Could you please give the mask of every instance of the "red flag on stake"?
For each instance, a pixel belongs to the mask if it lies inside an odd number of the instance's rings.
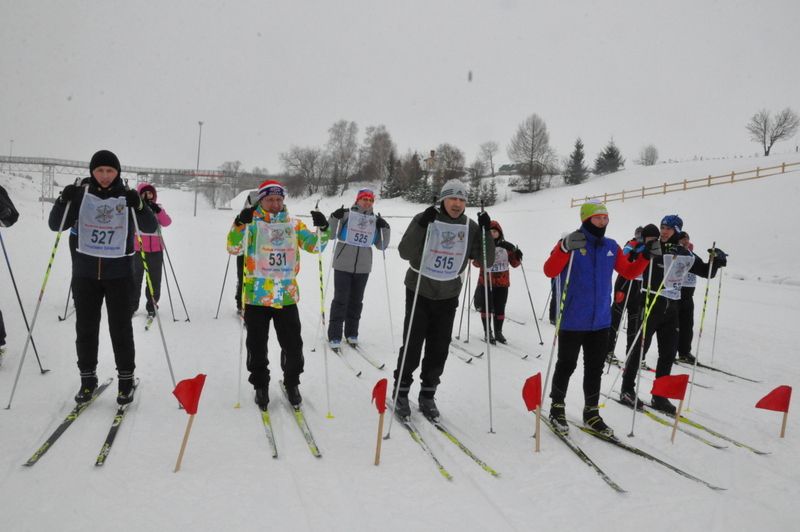
[[[689,374],[680,374],[678,375],[671,375],[660,377],[655,379],[651,392],[652,395],[664,397],[679,400],[684,399],[689,379]]]
[[[374,465],[379,465],[381,449],[384,414],[386,410],[387,379],[383,378],[377,382],[373,389],[372,398],[379,413],[379,421],[377,435],[377,440]]]
[[[175,472],[179,471],[195,415],[196,414],[202,389],[206,378],[206,374],[198,374],[195,378],[183,380],[178,383],[172,392],[189,415],[189,418],[174,471]]]
[[[755,406],[757,408],[781,412],[788,412],[792,391],[792,387],[787,385],[783,385],[776,388],[757,402]]]
[[[384,413],[386,409],[387,378],[383,378],[377,382],[373,389],[372,398],[379,413]]]
[[[522,396],[528,410],[529,411],[534,411],[540,404],[542,391],[541,376],[541,372],[525,380],[523,388]]]
[[[791,398],[792,387],[787,385],[783,385],[776,388],[756,403],[755,407],[784,413],[780,437],[784,437],[787,423],[789,406]]]
[[[535,448],[536,453],[540,451],[540,434],[541,404],[542,387],[541,378],[541,372],[525,380],[522,392],[522,396],[528,411],[536,411]]]
[[[176,386],[173,393],[188,414],[192,415],[197,413],[199,401],[206,377],[206,374],[198,374],[195,378],[182,380]]]

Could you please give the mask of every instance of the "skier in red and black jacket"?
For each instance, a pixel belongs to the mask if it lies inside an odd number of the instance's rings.
[[[488,311],[485,302],[484,275],[481,261],[473,259],[472,264],[480,271],[473,300],[475,307],[480,313],[485,335],[487,334],[488,319],[487,314],[492,313],[494,317],[492,326],[494,331],[488,331],[490,343],[495,344],[496,341],[506,345],[507,341],[502,331],[505,318],[505,310],[510,284],[510,268],[520,267],[523,252],[515,245],[505,240],[502,228],[496,220],[491,220],[490,225],[490,233],[495,243],[495,261],[489,269],[490,286],[488,291],[489,297]]]

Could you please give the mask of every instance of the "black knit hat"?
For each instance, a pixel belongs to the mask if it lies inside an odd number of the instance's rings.
[[[117,157],[113,152],[106,150],[100,150],[93,155],[90,162],[90,173],[94,171],[97,167],[104,166],[108,166],[116,169],[118,173],[121,173],[121,166]]]
[[[660,230],[656,225],[652,224],[648,224],[643,228],[642,233],[642,238],[652,237],[656,237],[656,238],[660,236]]]

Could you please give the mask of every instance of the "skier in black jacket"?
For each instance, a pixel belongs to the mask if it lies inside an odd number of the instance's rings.
[[[4,188],[0,185],[0,227],[9,227],[18,221],[19,214],[12,202],[8,194]],[[2,311],[0,311],[0,364],[2,364],[4,353],[5,355],[6,332],[3,319]]]
[[[645,307],[653,304],[644,326],[645,341],[644,352],[646,352],[654,334],[657,335],[658,349],[658,360],[656,368],[656,377],[670,375],[678,347],[679,321],[679,312],[681,299],[681,289],[688,273],[707,278],[714,278],[718,269],[727,266],[726,254],[720,249],[716,249],[712,268],[705,262],[678,243],[683,222],[678,215],[668,215],[661,220],[659,245],[650,251],[653,257],[652,268],[647,269],[643,278],[641,298],[641,314],[645,314]],[[635,388],[638,362],[642,354],[641,341],[637,341],[627,361],[623,375],[620,401],[624,404],[633,407],[641,408],[641,401],[636,397]],[[676,411],[675,406],[664,397],[652,396],[651,407],[673,415]]]
[[[134,256],[135,218],[142,232],[151,233],[156,231],[158,226],[155,216],[142,200],[136,191],[127,189],[120,176],[121,168],[117,155],[105,149],[94,154],[90,163],[91,178],[80,185],[67,185],[49,213],[49,227],[56,232],[70,226],[76,237],[70,237],[72,257],[72,289],[76,312],[76,346],[81,385],[74,399],[79,403],[90,401],[98,384],[96,369],[98,358],[98,340],[102,305],[105,300],[112,343],[118,375],[118,404],[127,404],[133,400],[134,385],[135,351],[132,326],[131,303],[133,260],[141,260]]]

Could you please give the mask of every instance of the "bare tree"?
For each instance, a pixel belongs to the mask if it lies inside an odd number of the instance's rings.
[[[359,157],[361,177],[365,179],[377,179],[382,183],[388,175],[389,161],[395,151],[395,146],[390,135],[383,124],[376,126],[371,126],[366,128],[364,142],[360,150]]]
[[[355,122],[349,122],[345,120],[339,120],[329,128],[329,139],[327,147],[331,165],[331,174],[328,192],[334,193],[340,184],[346,185],[347,180],[355,171],[357,162],[358,146],[357,140],[358,128]]]
[[[538,191],[541,187],[542,177],[554,163],[555,155],[549,144],[549,135],[546,124],[543,119],[536,114],[532,114],[519,125],[516,133],[513,137],[507,150],[509,158],[516,164],[519,171],[527,181],[526,191],[531,192]]]
[[[658,153],[657,149],[653,144],[649,144],[643,148],[640,152],[639,163],[644,166],[651,166],[655,165],[658,160]]]
[[[462,151],[453,145],[446,143],[442,143],[436,148],[434,159],[434,171],[431,185],[435,191],[439,191],[442,185],[450,179],[459,178],[465,174],[465,157]]]
[[[800,126],[800,118],[792,109],[787,107],[779,113],[773,119],[769,111],[763,109],[752,116],[746,128],[750,134],[752,140],[761,144],[763,148],[765,157],[769,155],[772,147],[777,141],[786,139],[793,136],[797,131]]]
[[[494,159],[499,150],[499,147],[497,143],[493,141],[488,141],[480,145],[481,156],[485,162],[489,167],[492,177],[495,177]]]
[[[281,161],[287,174],[295,176],[300,176],[305,184],[307,184],[311,193],[317,192],[320,188],[322,184],[322,180],[329,168],[329,160],[320,148],[292,146],[288,151],[280,154]]]

